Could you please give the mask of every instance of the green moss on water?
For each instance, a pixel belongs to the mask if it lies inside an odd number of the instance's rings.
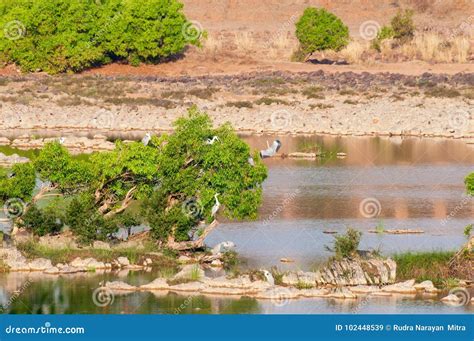
[[[450,278],[449,271],[449,262],[456,252],[446,251],[433,251],[431,252],[409,252],[397,254],[393,257],[397,264],[397,280],[401,280],[416,279],[417,282],[427,280],[431,280],[436,286],[445,287]]]

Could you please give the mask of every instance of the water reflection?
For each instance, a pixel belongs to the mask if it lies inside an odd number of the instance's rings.
[[[94,304],[92,296],[99,282],[105,279],[114,280],[120,279],[130,282],[148,282],[157,275],[140,272],[131,273],[125,278],[109,274],[89,274],[61,277],[22,273],[0,274],[0,302],[4,308],[3,313],[20,314],[206,314],[310,314],[345,313],[442,313],[446,314],[457,313],[474,313],[474,305],[469,305],[458,307],[445,305],[436,298],[428,299],[413,295],[396,295],[389,297],[363,297],[355,300],[327,299],[321,298],[290,300],[282,304],[276,304],[270,300],[259,300],[247,297],[186,295],[166,291],[146,292],[116,292],[113,301],[108,305],[101,307]],[[30,282],[10,304],[8,300],[19,287]]]

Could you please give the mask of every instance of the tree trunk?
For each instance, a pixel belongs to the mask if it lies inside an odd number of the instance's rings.
[[[215,229],[218,225],[218,221],[214,220],[211,224],[207,226],[202,234],[197,240],[191,241],[180,242],[176,242],[173,236],[171,234],[168,239],[167,246],[171,249],[179,251],[183,251],[200,249],[204,248],[204,241],[211,231]]]

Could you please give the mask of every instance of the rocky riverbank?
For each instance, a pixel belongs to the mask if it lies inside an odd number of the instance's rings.
[[[316,133],[342,135],[375,136],[429,136],[474,139],[474,127],[471,113],[474,97],[474,74],[462,73],[453,75],[433,74],[428,73],[418,76],[384,73],[379,74],[346,72],[338,73],[317,72],[304,73],[278,72],[265,72],[236,75],[168,78],[152,77],[102,77],[80,76],[4,78],[0,84],[0,97],[3,103],[0,108],[1,134],[6,136],[14,131],[29,134],[39,130],[78,132],[98,131],[103,133],[158,132],[170,131],[174,120],[184,114],[187,108],[193,104],[208,112],[216,125],[229,121],[239,132],[258,133]]]

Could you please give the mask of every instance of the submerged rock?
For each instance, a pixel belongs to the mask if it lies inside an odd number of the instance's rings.
[[[140,286],[140,289],[147,290],[166,290],[170,287],[165,278],[157,278],[151,282],[147,284],[143,285]]]
[[[131,285],[121,281],[115,281],[111,282],[106,282],[105,287],[112,290],[117,290],[132,291],[137,290],[137,287]]]
[[[397,283],[395,284],[382,287],[382,291],[391,293],[410,294],[416,294],[417,291],[415,287],[414,288],[415,282],[414,278],[413,280],[408,280],[404,282]]]

